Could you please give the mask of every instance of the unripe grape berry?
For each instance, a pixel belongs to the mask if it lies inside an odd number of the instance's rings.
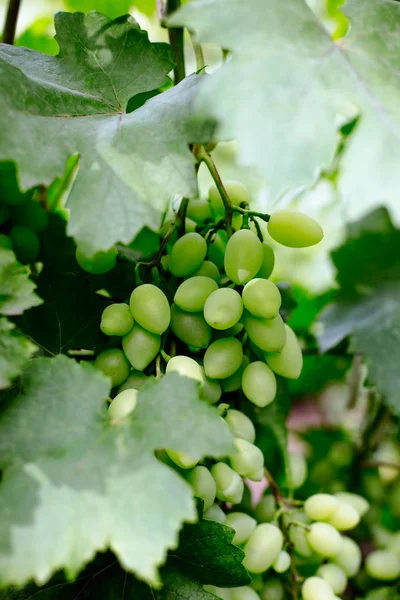
[[[322,578],[330,585],[333,590],[335,594],[342,594],[345,590],[347,586],[347,578],[346,573],[337,565],[332,563],[328,563],[320,566],[317,572],[317,576]]]
[[[234,444],[237,452],[229,457],[232,468],[238,473],[244,477],[246,477],[254,481],[261,481],[264,473],[264,458],[262,452],[258,447],[244,439],[236,438]]]
[[[190,200],[187,208],[187,216],[192,219],[197,223],[204,223],[205,219],[209,219],[212,217],[209,202],[205,200],[196,198]]]
[[[296,489],[302,486],[306,480],[307,476],[307,463],[303,455],[297,452],[289,452],[288,459],[289,457],[289,466],[291,475],[291,479],[292,487]]]
[[[273,401],[275,397],[277,388],[275,375],[269,367],[264,363],[260,361],[256,361],[251,363],[244,369],[242,377],[242,386],[243,392],[248,399],[256,405],[260,407],[264,407]]]
[[[128,378],[130,367],[129,363],[123,351],[118,348],[111,348],[104,351],[97,356],[94,366],[102,371],[107,376],[111,378],[112,384],[112,388],[121,384]]]
[[[301,556],[306,558],[310,558],[313,554],[313,550],[310,545],[307,538],[307,531],[301,526],[296,523],[293,523],[289,530],[289,537],[297,554]],[[308,517],[302,511],[298,511],[292,514],[293,520],[308,525],[309,523]],[[288,519],[289,524],[290,523],[291,519]]]
[[[285,596],[285,592],[284,587],[281,581],[277,578],[273,578],[269,576],[263,587],[261,591],[261,600],[284,600]]]
[[[323,579],[319,577],[315,576],[314,577],[310,577],[305,580],[302,587],[302,594],[303,600],[334,600],[335,596],[333,591],[329,584]]]
[[[152,379],[152,377],[146,375],[139,371],[132,371],[129,375],[125,382],[117,389],[119,393],[127,389],[133,389],[140,390],[143,386],[146,383]]]
[[[233,374],[241,365],[243,357],[243,351],[242,346],[239,340],[231,337],[232,338],[222,338],[212,343],[207,349],[204,356],[204,369],[207,376],[213,379],[223,379]]]
[[[135,321],[142,327],[152,333],[161,335],[169,326],[171,318],[171,313],[168,300],[163,291],[156,286],[151,284],[143,284],[134,289],[130,297],[130,310]]]
[[[353,493],[345,491],[346,492],[340,492],[333,494],[337,499],[351,505],[358,513],[361,519],[368,511],[370,506],[368,501],[363,497],[358,494]]]
[[[328,557],[332,557],[338,554],[341,550],[343,546],[343,541],[340,534],[332,525],[321,522],[316,522],[311,525],[307,535],[308,542],[314,551],[322,556]]]
[[[113,335],[121,336],[126,335],[133,328],[133,318],[129,306],[124,303],[115,303],[117,304],[112,304],[106,307],[102,314],[100,328],[103,333],[109,336],[115,336]]]
[[[302,213],[283,209],[272,214],[268,223],[268,232],[274,240],[286,246],[293,248],[302,248],[312,246],[319,243],[322,239],[324,235],[321,226],[312,218]]]
[[[257,505],[255,509],[254,514],[258,522],[270,522],[274,518],[277,508],[275,499],[272,494],[268,494],[263,497]]]
[[[256,591],[249,586],[243,586],[245,587],[233,588],[231,589],[232,597],[231,595],[232,600],[260,600],[260,596],[258,595]]]
[[[249,515],[245,513],[239,512],[230,512],[227,516],[225,524],[235,530],[235,534],[231,542],[236,545],[240,545],[246,541],[250,536],[253,532],[257,524],[256,520]]]
[[[219,285],[221,277],[217,266],[212,262],[205,259],[201,266],[195,271],[188,276],[188,278],[199,276],[207,277],[213,279]]]
[[[262,242],[263,250],[263,261],[261,267],[257,273],[255,277],[260,278],[268,279],[272,273],[274,268],[275,262],[275,257],[273,248],[266,242]]]
[[[122,340],[122,345],[125,355],[135,370],[142,371],[149,365],[159,352],[161,345],[161,338],[159,335],[149,332],[138,325],[136,323],[131,330]]]
[[[365,563],[365,567],[367,574],[376,579],[384,581],[390,581],[396,579],[400,576],[400,557],[390,550],[377,550],[370,553],[366,558]]]
[[[261,267],[263,260],[263,249],[262,244],[256,235],[251,230],[242,229],[233,234],[227,243],[224,260],[224,265],[225,271],[230,280],[239,285],[243,285],[253,279]]]
[[[273,564],[282,548],[283,542],[283,534],[277,526],[267,523],[263,523],[257,526],[246,543],[244,548],[245,556],[243,564],[250,573],[261,573],[267,570]]]
[[[270,353],[265,353],[265,359],[267,363],[274,372],[284,377],[291,379],[297,379],[301,374],[303,363],[302,351],[297,338],[294,332],[289,326],[285,324],[286,336],[286,340],[284,345],[280,352]]]
[[[274,318],[278,315],[282,300],[279,290],[275,284],[267,279],[260,278],[258,279],[253,279],[245,285],[242,293],[242,297],[244,305],[251,314],[257,317],[268,319]]]
[[[305,513],[313,520],[319,521],[323,521],[330,518],[334,512],[338,505],[338,501],[336,497],[330,494],[319,493],[321,494],[315,494],[311,496],[305,501],[304,508]]]
[[[196,466],[198,461],[188,454],[182,451],[178,451],[170,449],[166,449],[166,452],[170,459],[179,467],[183,469],[191,469]]]
[[[244,487],[243,481],[239,474],[232,469],[225,463],[219,462],[214,465],[211,469],[211,473],[215,481],[217,489],[216,496],[219,500],[229,502],[236,504],[240,503],[243,495]]]
[[[196,348],[208,348],[211,338],[211,328],[205,320],[202,313],[191,313],[181,310],[176,304],[172,304],[171,309],[171,320],[170,327],[175,336],[189,346]]]
[[[216,491],[216,484],[209,470],[203,466],[196,466],[193,470],[189,472],[187,478],[193,489],[194,496],[204,500],[204,511],[206,511],[212,506],[215,499]]]
[[[226,231],[222,230],[218,230],[212,238],[207,250],[207,258],[213,263],[214,263],[219,270],[223,269],[224,265],[224,259],[226,247],[228,239]]]
[[[106,251],[100,251],[90,257],[84,254],[79,247],[76,250],[76,259],[80,267],[84,270],[92,274],[102,274],[111,270],[116,265],[117,252],[116,248],[113,247]]]
[[[235,409],[229,409],[225,416],[225,420],[229,426],[232,432],[235,437],[243,439],[250,443],[254,443],[256,434],[253,422],[243,413]]]
[[[359,572],[362,560],[362,556],[360,548],[356,542],[352,539],[344,536],[342,539],[343,543],[342,548],[338,554],[332,559],[337,565],[341,567],[348,577],[354,577]]]
[[[193,232],[186,234],[177,240],[173,246],[170,257],[170,272],[177,277],[185,277],[200,267],[207,253],[207,245],[204,239],[200,234]]]
[[[339,500],[337,506],[335,510],[329,519],[329,523],[335,527],[338,531],[344,531],[352,529],[358,525],[360,521],[360,515],[351,505]]]
[[[243,309],[243,303],[240,294],[236,291],[230,288],[220,288],[212,292],[207,298],[204,305],[204,317],[208,324],[214,329],[223,330],[227,329],[235,325],[239,320],[242,315]]]
[[[176,372],[183,376],[194,379],[202,384],[203,384],[204,378],[203,371],[200,365],[193,359],[189,357],[183,355],[179,355],[170,359],[167,364],[166,369],[166,373]]]
[[[201,397],[211,404],[213,404],[219,401],[222,395],[222,391],[220,383],[216,380],[208,378],[203,374],[204,379],[203,384],[201,391]]]
[[[220,506],[216,504],[212,504],[212,505],[208,510],[204,512],[203,517],[203,519],[216,521],[220,523],[225,523],[227,518],[226,514],[223,511],[220,507]]]
[[[250,363],[250,359],[244,354],[241,365],[237,371],[227,378],[221,380],[221,387],[224,392],[233,392],[238,390],[241,388],[242,376],[245,369]],[[233,333],[233,328],[230,328],[231,335],[233,336],[234,332]]]
[[[229,198],[232,204],[238,206],[243,202],[248,203],[249,197],[247,189],[240,182],[233,180],[229,180],[224,183],[224,187]],[[208,195],[215,218],[222,218],[225,214],[225,207],[218,189],[215,184],[212,184],[209,189]]]
[[[110,405],[108,409],[110,415],[112,419],[117,420],[122,419],[132,413],[136,407],[138,398],[138,391],[134,389],[126,389],[115,396]]]
[[[288,552],[282,550],[278,555],[272,566],[276,573],[282,573],[286,572],[289,568],[291,563],[291,558]]]
[[[282,317],[278,314],[274,319],[263,319],[255,317],[247,311],[244,311],[243,321],[246,332],[250,338],[258,348],[267,352],[280,352],[283,348],[286,341],[286,331]]]
[[[177,289],[174,297],[174,301],[177,306],[183,310],[189,312],[199,312],[203,310],[206,301],[209,296],[219,288],[217,284],[212,278],[201,276],[192,277],[185,280]]]

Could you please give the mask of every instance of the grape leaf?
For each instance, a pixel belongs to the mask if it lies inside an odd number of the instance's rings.
[[[17,162],[22,189],[40,183],[49,184],[55,176],[63,173],[66,158],[74,154],[80,154],[79,170],[67,203],[70,210],[69,232],[89,255],[118,241],[128,243],[143,226],[157,227],[168,202],[174,195],[193,196],[197,190],[194,162],[187,142],[206,141],[210,136],[210,126],[191,120],[191,105],[201,77],[191,77],[178,86],[152,99],[133,112],[126,114],[125,109],[130,98],[163,85],[172,66],[172,52],[168,44],[150,43],[147,36],[129,15],[113,21],[97,12],[86,14],[57,13],[55,21],[60,54],[53,58],[27,49],[5,45],[0,46],[0,69],[1,83],[0,126],[1,130],[0,157]],[[21,145],[20,139],[29,141]]]
[[[195,381],[173,374],[166,375],[159,381],[151,382],[140,391],[137,408],[131,417],[120,423],[111,422],[104,407],[109,391],[108,380],[89,365],[77,363],[61,355],[54,358],[39,358],[24,373],[21,388],[0,414],[0,466],[4,467],[0,488],[0,579],[4,584],[21,585],[32,579],[38,584],[44,584],[56,570],[64,569],[71,578],[98,552],[109,548],[115,553],[123,567],[154,585],[159,584],[157,569],[165,559],[167,550],[177,546],[177,533],[183,521],[195,521],[196,513],[190,486],[174,471],[154,458],[154,449],[167,447],[183,451],[196,458],[206,455],[222,457],[232,452],[232,439],[228,428],[219,417],[216,409],[199,400]]]
[[[29,272],[28,268],[18,263],[13,252],[6,249],[0,248],[0,314],[10,316],[22,314],[26,309],[34,306],[38,306],[43,301],[33,292],[36,286],[29,278]]]
[[[0,318],[0,389],[4,388],[11,384],[12,380],[19,374],[36,351],[36,346],[15,330],[15,325],[5,318]]]
[[[400,4],[389,0],[348,0],[343,10],[352,24],[346,37],[334,42],[304,0],[290,0],[283,2],[272,0],[231,0],[228,11],[225,0],[201,0],[187,4],[169,20],[172,25],[184,25],[197,31],[201,41],[215,43],[232,51],[232,58],[209,77],[200,91],[197,105],[200,116],[218,119],[218,137],[238,139],[242,163],[255,166],[267,178],[273,200],[292,187],[314,182],[319,172],[331,163],[337,142],[336,129],[339,115],[352,116],[358,111],[361,116],[343,155],[339,186],[344,195],[350,217],[363,215],[379,202],[390,206],[394,215],[400,221],[400,205],[398,198],[400,176],[397,166],[400,149],[400,113],[399,78],[397,66],[400,49]]]
[[[320,350],[324,352],[335,346],[350,335],[350,352],[362,353],[369,368],[369,376],[384,396],[384,400],[396,414],[400,415],[400,404],[398,398],[399,377],[398,370],[400,339],[400,308],[399,304],[400,286],[400,231],[394,228],[386,211],[382,209],[374,212],[350,228],[349,238],[343,246],[333,252],[332,257],[338,272],[336,277],[341,288],[335,300],[324,309],[318,319],[323,324],[323,331],[319,337]]]

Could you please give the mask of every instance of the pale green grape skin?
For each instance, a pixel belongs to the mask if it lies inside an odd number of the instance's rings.
[[[329,584],[323,579],[317,576],[313,576],[306,579],[303,584],[302,589],[302,596],[303,600],[335,600],[335,596],[333,591]]]
[[[205,200],[199,199],[190,199],[187,209],[187,216],[198,224],[202,223],[206,220],[212,218],[212,216],[209,202]]]
[[[248,203],[249,197],[247,189],[240,182],[233,180],[229,180],[223,183],[228,196],[233,204],[239,206],[243,202]],[[208,194],[212,209],[215,218],[222,218],[225,214],[225,208],[218,189],[215,184],[212,184],[209,189]]]
[[[393,589],[390,585],[390,587],[382,587],[376,588],[370,591],[365,595],[365,599],[363,600],[393,600]]]
[[[324,235],[323,231],[319,223],[310,217],[302,213],[288,210],[280,210],[272,214],[268,223],[268,232],[274,240],[285,246],[293,248],[303,248],[312,246],[318,244],[322,239]]]
[[[276,395],[277,388],[275,375],[269,367],[264,363],[260,361],[256,361],[251,363],[244,369],[242,377],[242,388],[243,392],[248,399],[257,406],[264,407],[273,401]]]
[[[243,350],[240,341],[235,338],[221,338],[221,339],[214,341],[207,349],[204,356],[204,369],[207,376],[213,379],[223,379],[228,377],[234,373],[241,365],[243,358]]]
[[[243,413],[235,409],[229,409],[225,416],[225,420],[229,426],[232,432],[235,437],[243,439],[250,443],[254,443],[256,435],[255,428],[253,423],[250,418]]]
[[[263,319],[255,317],[245,310],[243,319],[245,330],[249,337],[257,347],[266,352],[280,352],[284,347],[286,340],[286,331],[282,317],[278,314],[274,319]]]
[[[244,488],[244,484],[242,479],[238,473],[237,473],[225,463],[219,462],[211,467],[211,473],[215,481],[217,490],[216,492],[216,496],[219,500],[232,503],[233,504],[239,504],[242,499]]]
[[[193,489],[194,496],[204,500],[204,511],[210,509],[214,502],[216,493],[216,484],[209,470],[203,466],[196,466],[193,470],[189,472],[187,478]]]
[[[7,249],[12,250],[13,246],[11,239],[6,235],[2,234],[0,234],[0,248],[4,248]]]
[[[124,303],[117,303],[106,307],[102,314],[101,318],[100,329],[105,335],[112,336],[122,336],[127,334],[132,329],[134,321],[128,305]]]
[[[241,387],[242,376],[245,368],[250,364],[250,360],[245,354],[243,357],[242,363],[238,370],[229,377],[221,380],[221,387],[224,392],[233,392],[239,390]]]
[[[254,481],[261,481],[264,473],[264,458],[262,452],[258,447],[244,439],[240,438],[236,438],[234,441],[234,445],[237,452],[233,454],[229,457],[232,468],[242,476]]]
[[[393,534],[389,533],[390,536],[386,545],[388,549],[392,551],[398,555],[400,558],[400,531],[397,532]]]
[[[256,235],[250,230],[243,229],[233,234],[227,243],[224,260],[224,265],[225,271],[230,280],[239,285],[243,285],[253,279],[261,267],[263,259],[263,249],[262,244]]]
[[[289,532],[289,537],[297,554],[305,558],[309,558],[313,555],[313,551],[307,539],[307,531],[302,527],[295,524],[290,527]],[[298,511],[292,514],[293,520],[308,525],[309,521],[308,517],[302,511]]]
[[[102,274],[111,270],[116,265],[117,252],[116,248],[113,247],[106,251],[105,252],[101,251],[97,253],[92,257],[88,257],[83,253],[79,247],[78,247],[75,254],[77,262],[82,269],[92,274]]]
[[[219,230],[212,239],[208,246],[207,255],[208,260],[215,264],[218,270],[223,269],[224,265],[224,259],[228,238],[225,230]]]
[[[179,355],[170,359],[167,364],[166,369],[166,373],[176,372],[183,376],[193,379],[203,384],[204,380],[203,370],[199,364],[193,359],[184,355]]]
[[[202,313],[189,313],[181,310],[176,304],[171,304],[171,320],[170,327],[175,336],[189,346],[196,348],[206,348],[209,346],[211,338],[211,328],[205,320]]]
[[[206,400],[210,404],[214,404],[220,400],[222,393],[221,385],[217,380],[213,380],[204,376],[203,386],[201,390],[201,397]]]
[[[333,557],[339,553],[343,546],[343,541],[339,532],[331,525],[323,522],[316,522],[311,525],[309,530],[307,533],[307,540],[313,550],[318,554],[325,557]]]
[[[159,335],[149,332],[135,323],[131,330],[122,340],[122,345],[125,355],[134,369],[138,371],[142,371],[149,365],[159,352],[161,345],[161,338]]]
[[[217,586],[209,585],[204,585],[203,588],[205,591],[215,595],[216,597],[221,599],[222,600],[233,600],[232,597],[232,593],[230,588],[218,588]]]
[[[259,278],[257,279],[253,279],[247,283],[244,287],[242,294],[243,303],[246,309],[253,315],[257,317],[269,319],[275,318],[278,315],[282,300],[280,292],[276,285],[267,279]]]
[[[170,449],[166,449],[166,452],[170,459],[179,467],[183,469],[191,469],[195,467],[198,461],[186,453],[181,451],[177,451]]]
[[[302,486],[306,480],[308,468],[307,467],[307,463],[303,455],[297,452],[289,452],[289,466],[291,475],[291,479],[292,487],[296,489]]]
[[[116,395],[109,406],[108,411],[110,415],[113,420],[119,420],[124,418],[130,414],[135,410],[137,404],[138,396],[138,391],[134,389],[126,389]]]
[[[377,550],[372,552],[366,557],[365,564],[365,568],[368,575],[373,578],[383,581],[391,581],[398,578],[400,575],[400,557],[390,550]]]
[[[336,508],[333,514],[329,517],[328,522],[335,527],[338,531],[344,531],[352,529],[358,525],[360,521],[360,516],[358,512],[351,505],[339,500]]]
[[[197,227],[197,223],[193,220],[191,218],[187,217],[185,220],[185,233],[195,232]]]
[[[304,510],[307,515],[313,520],[320,521],[324,521],[330,518],[336,509],[338,504],[337,498],[331,494],[319,493],[311,496],[305,501],[304,506]]]
[[[231,542],[236,545],[240,545],[246,541],[250,536],[253,532],[257,524],[256,520],[249,515],[245,513],[239,512],[230,512],[227,516],[225,524],[235,530],[235,534]]]
[[[121,384],[127,379],[130,369],[129,362],[121,349],[117,348],[110,348],[100,353],[97,357],[94,366],[103,372],[107,376],[111,378],[112,384],[112,388]]]
[[[245,557],[242,563],[249,572],[257,574],[266,571],[274,562],[282,549],[283,543],[283,537],[282,533],[278,527],[268,522],[257,525],[244,547]]]
[[[203,519],[216,521],[220,523],[225,523],[226,521],[227,516],[226,515],[220,507],[220,506],[216,504],[212,504],[212,505],[208,510],[204,512],[203,517]]]
[[[275,515],[277,508],[275,499],[272,494],[268,494],[263,497],[257,505],[253,514],[259,523],[272,521]]]
[[[234,326],[241,318],[243,311],[243,303],[240,294],[236,291],[230,288],[223,288],[213,291],[207,298],[204,305],[204,317],[206,321],[213,329],[224,330]]]
[[[370,507],[370,503],[363,497],[361,495],[350,492],[344,491],[346,492],[338,492],[334,494],[337,499],[351,505],[358,513],[361,519],[369,511]]]
[[[184,235],[176,241],[172,248],[170,256],[170,272],[177,277],[185,277],[200,267],[207,253],[207,245],[204,239],[200,234],[193,232]]]
[[[276,578],[268,578],[263,587],[261,591],[261,600],[284,600],[285,596],[284,586],[280,580]]]
[[[258,595],[256,591],[249,586],[242,586],[244,587],[234,588],[231,590],[232,594],[232,600],[260,600],[260,596]]]
[[[284,550],[281,550],[281,551],[278,555],[272,566],[276,573],[282,573],[286,572],[289,568],[291,563],[291,558],[288,552]]]
[[[146,383],[153,378],[146,375],[139,371],[132,371],[129,375],[125,382],[117,389],[119,393],[125,390],[130,389],[134,389],[139,390],[143,387],[145,383]]]
[[[35,262],[38,256],[40,248],[40,242],[36,233],[30,229],[26,227],[18,225],[14,225],[9,233],[9,237],[12,243],[13,250],[18,260],[23,263],[30,263]]]
[[[206,260],[205,259],[201,266],[194,272],[188,276],[188,278],[192,277],[201,276],[207,277],[213,279],[219,285],[221,278],[219,271],[217,267],[213,262]]]
[[[207,299],[210,295],[218,289],[217,283],[212,278],[201,276],[194,276],[185,280],[177,289],[174,298],[174,303],[182,310],[189,312],[199,312],[203,310]]]
[[[160,335],[168,328],[171,318],[171,313],[169,304],[166,296],[163,291],[153,284],[143,284],[134,289],[130,297],[130,310],[135,321],[143,328],[152,333]]]
[[[337,565],[332,563],[328,563],[320,566],[317,572],[317,576],[323,578],[330,585],[332,589],[335,594],[342,594],[345,590],[347,586],[347,576],[345,572]]]
[[[340,566],[349,578],[354,577],[359,572],[362,560],[361,550],[357,543],[352,539],[348,537],[342,537],[343,545],[341,550],[332,560],[339,566]]]
[[[280,352],[270,353],[265,353],[265,360],[272,370],[277,374],[290,379],[298,379],[301,373],[303,365],[303,358],[301,349],[297,337],[291,328],[285,324],[286,336],[285,344]]]
[[[261,267],[255,276],[257,278],[269,279],[273,271],[275,264],[275,256],[273,248],[266,242],[262,242],[263,250],[263,261]]]

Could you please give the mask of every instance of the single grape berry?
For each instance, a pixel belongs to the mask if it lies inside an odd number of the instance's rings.
[[[296,489],[302,486],[306,480],[308,471],[307,464],[306,460],[302,454],[297,452],[289,452],[289,466],[291,477],[291,483],[293,488]]]
[[[208,348],[211,338],[211,328],[205,320],[202,313],[191,313],[181,310],[176,304],[172,304],[171,309],[171,321],[170,326],[172,331],[176,337],[188,345],[194,348]]]
[[[83,270],[92,274],[102,274],[111,270],[116,265],[117,250],[113,247],[106,251],[101,251],[90,257],[84,254],[79,247],[76,250],[76,259],[79,265]]]
[[[208,378],[204,374],[204,379],[203,386],[201,390],[201,397],[211,404],[213,404],[219,401],[222,395],[222,391],[220,383],[216,380]]]
[[[190,199],[187,209],[187,216],[194,221],[199,224],[203,223],[208,219],[212,218],[210,205],[208,201],[201,199]]]
[[[284,209],[276,212],[272,214],[268,223],[268,231],[272,238],[283,245],[293,248],[302,248],[312,246],[319,243],[322,239],[324,235],[321,226],[312,218],[302,213]]]
[[[112,388],[121,384],[128,378],[130,367],[129,363],[123,351],[118,348],[111,348],[104,351],[97,356],[94,366],[102,371],[107,376],[111,378],[112,384]]]
[[[212,466],[211,472],[216,484],[216,496],[219,500],[236,504],[240,503],[243,497],[244,485],[243,481],[239,474],[226,464],[227,463],[219,462]]]
[[[375,579],[386,581],[390,581],[396,579],[400,576],[400,556],[389,550],[377,550],[370,553],[365,560],[365,569],[368,574]]]
[[[282,550],[278,555],[272,566],[276,573],[282,573],[286,572],[289,568],[291,563],[291,558],[288,552]]]
[[[258,522],[270,522],[274,518],[277,508],[275,499],[272,494],[266,494],[260,501],[255,508],[254,515]]]
[[[204,356],[204,369],[207,376],[213,379],[223,379],[233,374],[241,365],[243,357],[243,350],[240,341],[235,338],[231,337],[229,338],[221,338],[212,343],[207,349]]]
[[[211,278],[203,276],[193,276],[190,278],[185,280],[177,289],[174,298],[174,303],[182,310],[189,312],[198,312],[202,311],[209,296],[218,289],[217,283]]]
[[[209,470],[203,466],[197,466],[187,474],[187,478],[193,489],[194,496],[203,500],[204,504],[204,511],[210,509],[214,502],[216,494],[216,483]]]
[[[152,333],[161,335],[169,326],[171,318],[171,312],[168,300],[163,291],[156,286],[151,284],[143,284],[134,289],[130,297],[130,310],[135,321],[142,327]]]
[[[212,262],[205,259],[201,266],[197,270],[187,276],[189,278],[197,276],[202,276],[210,278],[214,280],[219,285],[221,277],[217,266]]]
[[[342,594],[345,590],[347,586],[347,576],[345,572],[337,565],[332,563],[328,563],[320,566],[317,572],[317,576],[322,578],[330,585],[333,590],[335,594]]]
[[[133,412],[136,407],[137,403],[138,395],[138,391],[134,389],[126,389],[115,396],[110,405],[108,410],[110,415],[112,419],[119,420],[124,418]]]
[[[271,567],[282,549],[283,543],[283,536],[281,530],[275,525],[268,523],[263,523],[256,526],[254,531],[249,538],[244,547],[245,557],[242,563],[250,573],[262,573]]]
[[[302,594],[303,600],[335,600],[335,595],[330,585],[323,579],[320,577],[314,576],[306,579],[303,584],[302,589]]]
[[[336,508],[332,515],[329,517],[328,522],[335,527],[338,531],[344,531],[352,529],[358,525],[360,521],[360,516],[358,512],[351,505],[339,500]]]
[[[275,318],[269,319],[265,319],[257,318],[247,311],[244,311],[243,321],[246,332],[255,345],[262,350],[268,352],[280,352],[283,348],[286,341],[286,331],[282,317],[278,314]]]
[[[121,392],[127,389],[134,389],[139,390],[149,381],[151,381],[152,377],[148,376],[143,373],[139,371],[132,371],[129,375],[125,382],[119,387],[118,391]]]
[[[230,463],[233,469],[242,476],[254,481],[261,481],[264,474],[264,458],[260,449],[250,442],[241,438],[236,438],[234,444],[236,452],[230,456]]]
[[[257,524],[256,520],[249,515],[245,513],[239,512],[230,512],[227,516],[225,524],[235,530],[235,535],[232,540],[232,544],[239,545],[245,542],[250,536],[253,532]]]
[[[239,320],[243,311],[243,303],[240,294],[236,291],[230,288],[223,288],[213,291],[207,298],[204,305],[204,318],[211,327],[218,330],[225,330],[235,325]]]
[[[324,521],[330,518],[334,512],[338,504],[338,500],[334,496],[329,494],[319,493],[311,496],[305,501],[304,508],[305,513],[312,519],[318,521]]]
[[[200,267],[207,253],[207,245],[204,239],[200,234],[193,232],[186,234],[177,240],[173,246],[170,257],[170,272],[177,277],[185,277]]]
[[[218,270],[222,270],[224,267],[224,258],[228,239],[226,231],[222,230],[218,230],[214,236],[212,237],[207,250],[207,257],[211,262],[215,264]]]
[[[321,522],[316,522],[311,525],[307,535],[308,542],[314,551],[322,556],[328,557],[332,557],[339,554],[343,546],[343,541],[340,534],[332,525]]]
[[[242,293],[242,297],[244,305],[249,312],[254,316],[267,319],[275,318],[278,314],[281,306],[281,295],[276,285],[267,279],[258,278],[260,279],[253,279],[246,284]]]
[[[238,206],[242,203],[248,203],[249,197],[246,187],[239,182],[234,180],[229,180],[224,182],[224,188],[232,204]],[[209,189],[208,195],[212,208],[213,214],[216,219],[224,217],[225,213],[225,209],[224,204],[218,189],[215,184],[212,184]]]
[[[253,279],[261,267],[263,260],[263,248],[261,243],[256,234],[249,230],[243,229],[233,234],[227,243],[224,260],[224,265],[225,271],[230,280],[239,285],[243,285]]]
[[[273,248],[266,242],[262,242],[263,252],[263,261],[261,267],[255,276],[256,278],[260,278],[269,279],[273,271],[275,264],[275,256]]]
[[[166,369],[166,373],[176,372],[183,376],[194,379],[202,384],[204,380],[204,376],[203,371],[199,364],[193,359],[189,357],[183,355],[179,355],[172,358],[168,361]]]
[[[102,314],[101,319],[100,328],[103,333],[109,336],[115,335],[120,336],[127,335],[133,326],[133,319],[128,305],[124,303],[117,303],[106,307]]]
[[[361,550],[357,543],[351,538],[343,536],[342,539],[343,541],[342,548],[338,554],[331,559],[340,567],[341,567],[348,577],[354,577],[359,572],[362,560]]]
[[[370,505],[368,501],[363,497],[358,494],[345,491],[346,492],[338,492],[334,494],[337,499],[351,505],[358,513],[361,519],[368,511],[370,507]]]
[[[203,519],[208,520],[212,520],[221,523],[225,523],[227,518],[225,513],[223,511],[218,504],[212,504],[212,505],[209,509],[205,511],[203,515]]]
[[[136,323],[131,330],[122,340],[122,346],[126,356],[133,368],[139,371],[142,371],[149,365],[159,352],[161,345],[161,338],[159,335],[149,332],[138,325]]]
[[[256,361],[251,363],[244,369],[242,377],[242,390],[246,397],[257,406],[264,407],[273,401],[275,397],[277,388],[275,375],[269,367],[264,363],[260,361]]]
[[[166,452],[170,459],[179,467],[183,469],[191,469],[196,466],[198,461],[186,453],[181,451],[177,451],[169,449],[166,449]]]
[[[244,587],[232,588],[231,591],[231,600],[260,600],[260,597],[256,591],[252,587],[248,586],[242,586]]]
[[[286,340],[284,345],[280,352],[268,353],[265,354],[265,359],[267,363],[275,373],[284,377],[291,379],[296,379],[300,376],[303,365],[303,358],[301,349],[297,337],[291,328],[285,324],[286,336]]]
[[[232,432],[235,437],[243,439],[251,443],[254,443],[256,435],[255,428],[253,423],[250,418],[243,413],[235,409],[229,409],[225,416],[225,420],[229,426]]]

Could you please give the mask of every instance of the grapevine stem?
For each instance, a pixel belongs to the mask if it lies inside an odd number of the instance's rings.
[[[190,36],[194,51],[196,60],[196,72],[198,73],[205,74],[205,62],[204,55],[201,44],[199,42],[197,36],[194,31],[189,31]]]
[[[3,43],[10,44],[14,43],[15,36],[17,23],[21,0],[9,0],[5,24],[4,27],[2,39]]]
[[[281,504],[283,500],[283,498],[281,494],[278,486],[273,477],[267,468],[264,465],[264,471],[265,475],[277,504]]]
[[[175,28],[168,28],[169,41],[174,53],[175,60],[174,77],[175,86],[186,77],[185,68],[184,45],[184,31],[182,27],[177,27]],[[177,10],[181,5],[181,0],[167,0],[166,9],[166,14],[167,16]]]
[[[400,464],[394,463],[387,461],[376,460],[373,460],[369,461],[365,461],[360,464],[365,468],[372,468],[385,467],[393,469],[396,469],[400,471]]]

